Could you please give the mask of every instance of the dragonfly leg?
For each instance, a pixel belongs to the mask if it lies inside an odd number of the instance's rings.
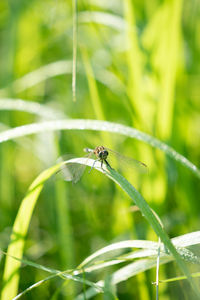
[[[89,172],[90,174],[91,172],[94,167],[96,162],[100,160],[98,159],[94,161],[92,166]]]
[[[105,162],[108,167],[113,170],[113,169],[110,165],[106,159],[105,158]]]
[[[101,162],[101,168],[103,172],[104,174],[105,172],[105,171],[103,167],[103,161],[105,160],[100,160]]]
[[[103,160],[101,160],[101,168],[104,172],[103,165]]]

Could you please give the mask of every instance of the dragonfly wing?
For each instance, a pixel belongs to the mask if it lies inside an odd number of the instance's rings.
[[[119,161],[120,165],[121,165],[125,167],[136,169],[140,172],[142,173],[146,173],[148,170],[147,165],[144,163],[138,160],[134,159],[130,157],[125,156],[113,150],[106,147],[104,148],[109,152],[108,159],[109,162],[109,157],[112,161],[112,154],[115,158],[115,160]]]
[[[58,172],[62,174],[62,178],[66,181],[72,181],[73,183],[77,183],[80,179],[85,171],[86,165],[75,163],[67,163],[63,165],[62,166]],[[68,160],[72,158],[72,155],[67,155],[63,156],[58,160],[63,161],[64,161]],[[90,153],[85,156],[86,158],[90,158],[90,157],[92,153]]]
[[[67,181],[72,181],[73,183],[77,183],[79,181],[85,170],[86,166],[81,164],[73,163],[68,163],[70,164],[65,164],[65,165],[61,167],[60,171],[64,180]]]

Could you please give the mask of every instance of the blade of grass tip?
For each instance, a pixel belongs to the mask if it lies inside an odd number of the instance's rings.
[[[78,8],[77,4],[77,0],[72,0],[73,16],[73,59],[72,76],[72,87],[73,101],[76,102],[76,88],[77,64],[77,8]]]
[[[3,277],[4,286],[2,290],[1,300],[9,300],[16,296],[18,288],[19,278],[19,270],[21,263],[20,261],[13,262],[13,259],[9,256],[15,256],[20,259],[23,255],[23,251],[24,247],[25,239],[28,229],[33,211],[36,204],[38,198],[45,182],[48,179],[59,170],[61,164],[57,164],[41,173],[31,185],[24,199],[23,199],[14,223],[10,243],[8,247],[8,256],[6,257],[5,266],[4,270]]]

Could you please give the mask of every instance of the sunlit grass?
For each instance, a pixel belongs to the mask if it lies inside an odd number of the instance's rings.
[[[32,0],[26,3],[19,2],[7,3],[2,0],[0,24],[1,32],[0,137],[0,207],[1,211],[0,248],[7,254],[6,265],[3,259],[0,268],[4,278],[2,299],[8,300],[17,295],[22,298],[24,292],[29,299],[88,299],[101,293],[108,299],[142,298],[146,300],[154,298],[197,299],[193,291],[189,290],[185,278],[190,277],[190,281],[197,282],[193,277],[198,276],[199,242],[199,187],[200,172],[199,167],[199,86],[198,81],[199,67],[198,18],[199,10],[196,1],[184,3],[180,0],[142,2],[101,0],[78,2]],[[63,181],[47,180],[56,169],[49,169],[62,154],[71,153],[75,157],[84,155],[83,148],[104,145],[124,154],[140,160],[148,165],[148,175],[142,176],[118,164],[116,171],[123,171],[123,177],[114,172],[108,173],[110,179],[93,170],[90,174],[86,173],[78,184],[74,185]],[[47,177],[32,192],[25,194],[33,179],[48,173]],[[12,230],[11,241],[16,231],[21,235],[13,243],[8,242]],[[157,257],[159,236],[166,247],[161,243],[159,261]],[[15,275],[4,286],[10,274],[15,271]],[[127,177],[137,189],[127,184]],[[133,199],[141,210],[132,206]],[[180,273],[180,269],[185,270],[187,277]],[[156,293],[155,280],[159,285]],[[51,274],[47,278],[44,270]],[[23,255],[28,259],[23,261]]]
[[[79,163],[86,164],[91,167],[93,164],[93,160],[83,159],[76,159],[67,161],[54,166],[40,174],[37,179],[33,182],[28,191],[26,196],[23,200],[21,205],[13,227],[13,232],[11,236],[11,242],[8,248],[8,255],[6,261],[3,279],[7,283],[4,287],[2,294],[2,299],[11,299],[15,297],[17,293],[19,280],[19,276],[20,260],[22,259],[25,239],[33,211],[44,184],[52,175],[57,173],[60,168],[65,164],[72,163]],[[128,181],[115,171],[109,168],[106,172],[102,170],[100,164],[96,162],[96,166],[95,167],[105,174],[121,187],[131,198],[139,208],[141,212],[153,228],[156,233],[162,240],[166,248],[161,247],[161,253],[164,249],[168,249],[170,251],[165,250],[167,255],[171,253],[179,266],[186,275],[193,285],[192,280],[186,266],[183,261],[188,257],[190,261],[194,260],[194,262],[198,261],[198,258],[188,251],[181,249],[177,251],[173,245],[160,224],[160,222],[150,208],[143,198],[133,186]],[[155,243],[137,242],[127,242],[129,241],[119,244],[119,248],[136,247],[147,247],[149,250],[149,244],[153,250],[157,250],[159,246]],[[106,248],[87,258],[78,268],[82,271],[88,263],[98,256],[108,251],[117,250],[117,244]],[[106,266],[113,265],[113,262],[109,262],[102,267]],[[13,257],[17,257],[19,260],[13,260]],[[128,273],[125,271],[125,276],[127,277]],[[153,255],[156,256],[157,252],[155,251]],[[196,293],[198,294],[197,288],[195,286]],[[131,259],[131,255],[127,260],[133,260]],[[144,256],[148,256],[147,252]],[[150,251],[150,256],[153,254]],[[98,265],[98,268],[103,266]],[[180,250],[180,256],[178,253]],[[59,272],[57,272],[58,276]]]

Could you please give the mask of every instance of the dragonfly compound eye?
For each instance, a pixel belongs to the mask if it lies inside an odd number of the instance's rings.
[[[102,159],[106,159],[108,155],[108,151],[104,150],[105,151],[100,151],[99,154],[99,158]]]
[[[106,150],[104,150],[104,156],[108,157],[106,156],[108,156],[108,151]]]

